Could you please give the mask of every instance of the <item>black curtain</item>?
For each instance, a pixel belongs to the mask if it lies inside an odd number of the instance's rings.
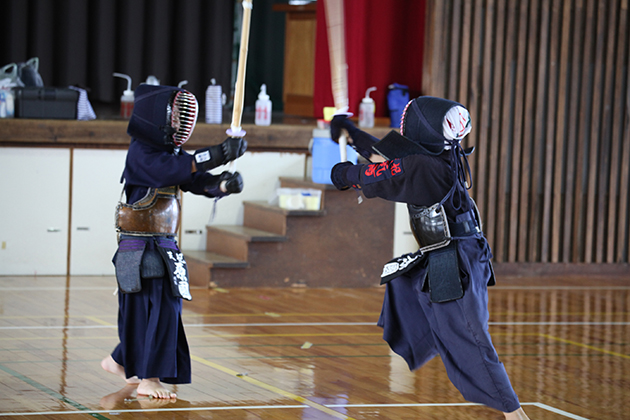
[[[14,62],[24,62],[32,57],[39,57],[39,71],[46,86],[57,87],[76,85],[88,88],[90,101],[116,105],[128,82],[123,79],[113,77],[114,71],[131,76],[133,90],[150,75],[156,76],[161,84],[176,85],[185,79],[189,82],[184,87],[196,95],[201,103],[212,78],[229,94],[232,87],[231,72],[233,57],[234,19],[235,2],[230,0],[3,0],[4,24],[0,30],[0,66]]]

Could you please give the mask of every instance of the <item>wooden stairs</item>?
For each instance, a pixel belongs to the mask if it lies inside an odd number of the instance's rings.
[[[285,188],[309,188],[322,190],[320,210],[287,210],[263,201],[244,201],[244,218],[242,226],[215,225],[207,226],[206,251],[183,251],[187,262],[191,285],[205,287],[362,287],[377,285],[383,264],[392,258],[394,204],[379,200],[366,200],[358,206],[356,193],[337,191],[332,185],[318,184],[298,178],[280,178],[280,187]]]

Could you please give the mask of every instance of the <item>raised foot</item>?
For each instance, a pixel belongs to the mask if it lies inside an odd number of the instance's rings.
[[[101,366],[104,370],[108,372],[116,375],[120,377],[125,380],[129,384],[139,384],[141,381],[135,376],[130,378],[126,378],[126,375],[123,366],[114,361],[111,355],[106,356],[101,362]]]

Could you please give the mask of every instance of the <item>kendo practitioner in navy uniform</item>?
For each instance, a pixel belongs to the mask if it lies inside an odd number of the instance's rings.
[[[501,410],[507,419],[528,419],[522,408],[493,345],[488,330],[487,287],[495,283],[491,262],[491,252],[484,236],[476,206],[468,194],[470,171],[466,157],[473,149],[464,150],[460,142],[471,130],[469,111],[459,103],[440,98],[423,96],[409,102],[402,115],[400,134],[392,130],[382,141],[355,127],[346,113],[338,112],[331,122],[331,136],[336,142],[343,128],[350,136],[349,142],[370,164],[339,163],[332,168],[331,178],[336,188],[342,190],[353,188],[368,198],[376,197],[407,204],[412,232],[419,246],[419,251],[396,258],[384,266],[380,284],[387,284],[378,325],[383,328],[383,336],[393,351],[403,357],[411,370],[415,370],[439,354],[446,368],[449,378],[466,400]]]
[[[120,342],[111,354],[100,363],[104,370],[120,376],[129,383],[138,384],[137,393],[157,398],[176,398],[176,394],[166,389],[161,383],[182,384],[191,383],[191,360],[181,317],[182,299],[191,300],[186,263],[175,239],[180,221],[180,190],[213,198],[241,192],[243,187],[242,175],[226,171],[217,176],[207,172],[241,156],[246,150],[246,140],[236,137],[227,139],[221,144],[200,149],[191,154],[180,148],[190,137],[196,124],[198,113],[198,102],[193,94],[181,88],[142,84],[136,89],[134,108],[127,130],[131,140],[122,177],[126,201],[118,204],[116,218],[119,246],[114,258],[119,294],[118,330]]]

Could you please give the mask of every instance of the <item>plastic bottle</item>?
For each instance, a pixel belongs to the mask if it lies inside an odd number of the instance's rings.
[[[373,99],[369,96],[370,92],[376,90],[376,87],[371,87],[366,90],[365,96],[362,100],[359,109],[359,128],[373,128],[374,126],[375,104]]]
[[[14,98],[12,90],[9,88],[2,88],[0,91],[0,118],[14,118]]]
[[[262,83],[261,89],[256,102],[255,107],[255,124],[261,126],[269,126],[271,122],[272,104],[266,91],[266,85]]]
[[[211,124],[222,124],[222,89],[220,85],[216,85],[216,81],[213,77],[211,80],[211,85],[208,86],[206,92],[206,110],[205,117],[206,123]]]
[[[154,85],[160,85],[160,82],[158,78],[157,80],[157,77],[153,75],[149,75],[146,80],[145,83],[145,84]]]
[[[132,114],[134,106],[134,92],[131,88],[132,81],[130,76],[124,74],[118,73],[113,73],[114,76],[126,79],[128,82],[127,89],[123,93],[120,100],[121,101],[120,116],[124,119],[129,119]]]

